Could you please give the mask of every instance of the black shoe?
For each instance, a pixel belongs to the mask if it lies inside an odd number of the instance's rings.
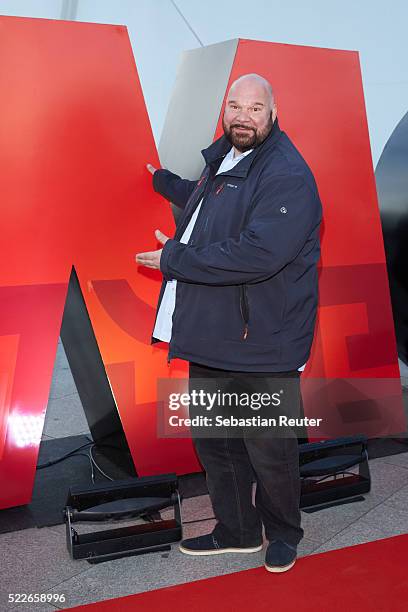
[[[284,572],[292,568],[296,561],[297,555],[297,547],[288,544],[280,540],[271,540],[266,551],[265,564],[266,569],[271,572]]]
[[[219,544],[212,533],[192,538],[182,540],[178,547],[180,551],[186,554],[199,556],[200,555],[209,555],[225,553],[254,553],[262,550],[262,543],[256,546],[248,547],[226,547]]]

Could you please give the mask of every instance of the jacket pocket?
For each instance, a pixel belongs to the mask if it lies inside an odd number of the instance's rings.
[[[240,310],[243,321],[243,333],[242,337],[245,341],[248,335],[249,317],[249,305],[246,286],[246,284],[240,285]]]
[[[282,330],[286,308],[286,293],[284,289],[284,282],[282,278],[275,278],[264,282],[239,285],[239,302],[241,329],[235,338],[236,340],[260,344],[270,345],[275,343],[276,338],[276,334]]]

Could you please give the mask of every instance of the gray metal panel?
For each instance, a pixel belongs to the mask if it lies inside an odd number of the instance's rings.
[[[228,41],[184,52],[178,70],[159,145],[159,155],[162,166],[188,179],[197,179],[205,165],[200,151],[211,143],[213,139],[238,44],[238,39]]]
[[[408,259],[408,119],[408,113],[406,113],[394,130],[385,146],[377,166],[375,173],[380,209],[389,281],[399,358],[408,365],[408,325],[407,321],[408,303],[408,276],[406,270],[406,263]]]

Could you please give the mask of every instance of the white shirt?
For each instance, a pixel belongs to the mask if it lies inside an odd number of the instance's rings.
[[[177,279],[167,281],[157,316],[153,333],[153,337],[166,342],[170,342],[172,331],[172,319],[175,307],[177,283]],[[225,172],[231,169],[254,149],[249,150],[234,157],[234,149],[232,146],[230,151],[226,154],[216,174]],[[200,210],[202,202],[202,198],[200,202],[195,210],[180,240],[181,243],[187,244],[190,238]],[[298,369],[303,370],[305,365]]]

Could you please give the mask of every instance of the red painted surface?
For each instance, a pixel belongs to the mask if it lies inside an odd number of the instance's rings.
[[[70,269],[75,265],[105,367],[117,399],[121,419],[137,470],[141,475],[175,471],[182,473],[200,470],[190,440],[156,438],[155,402],[157,377],[185,377],[186,363],[175,360],[168,369],[164,347],[149,345],[161,274],[135,266],[134,254],[157,247],[153,232],[157,228],[172,236],[174,226],[168,205],[153,192],[145,163],[159,164],[126,28],[118,26],[0,17],[0,139],[0,165],[2,192],[2,221],[0,295],[0,508],[29,503],[31,494]],[[319,326],[307,375],[317,377],[389,377],[398,385],[398,371],[381,233],[357,53],[240,40],[230,80],[246,72],[259,72],[272,80],[278,98],[280,123],[299,147],[315,172],[324,206],[325,219],[323,236]],[[394,429],[404,422],[398,405],[391,420],[383,413],[372,432]],[[306,413],[312,409],[306,398]]]
[[[173,363],[169,373],[165,350],[150,346],[149,333],[153,326],[155,304],[160,286],[160,275],[137,268],[134,254],[157,247],[153,232],[158,227],[171,235],[175,227],[168,204],[153,192],[146,162],[159,163],[126,27],[32,19],[0,17],[0,91],[0,164],[2,196],[2,222],[0,286],[0,491],[0,508],[23,504],[30,501],[70,270],[75,265],[106,369],[112,372],[111,384],[119,400],[119,413],[139,474],[200,470],[190,440],[156,440],[154,411],[148,405],[155,401],[157,377],[185,375],[186,367],[182,361]],[[123,363],[132,363],[130,380],[133,396],[121,389],[123,376],[129,376],[129,366],[120,374]]]

